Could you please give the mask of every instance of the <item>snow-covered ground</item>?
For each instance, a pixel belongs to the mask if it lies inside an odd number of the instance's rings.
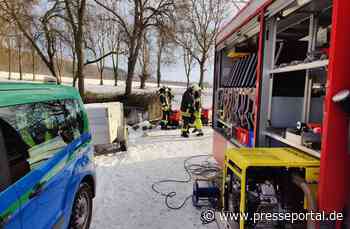
[[[125,89],[125,81],[119,81],[118,86],[114,86],[114,80],[104,80],[104,85],[99,85],[100,81],[97,79],[85,79],[85,88],[87,92],[97,93],[102,94],[123,94]],[[0,72],[0,82],[32,82],[33,76],[32,74],[23,74],[23,81],[19,81],[19,73],[12,73],[11,80],[12,81],[8,81],[8,72]],[[157,84],[153,83],[146,83],[146,89],[141,91],[139,82],[133,82],[133,92],[141,94],[158,91]],[[183,92],[185,91],[185,87],[174,85],[166,85],[172,88],[172,90],[175,95],[174,108],[178,110],[179,106]],[[203,93],[203,108],[212,108],[212,89],[206,89]],[[63,84],[72,85],[72,78],[67,77],[63,77],[62,80]],[[48,76],[44,75],[36,75],[36,81],[34,82],[40,83]]]
[[[212,153],[212,128],[204,128],[205,136],[201,137],[192,136],[188,139],[180,138],[180,130],[162,131],[158,129],[146,132],[130,130],[129,148],[127,153],[100,156],[96,157],[97,173],[97,194],[94,204],[92,229],[178,229],[217,228],[215,224],[202,225],[200,218],[201,212],[193,207],[190,200],[181,210],[169,210],[165,205],[163,197],[155,193],[150,187],[153,183],[163,179],[188,179],[182,164],[187,157]],[[99,80],[85,79],[86,90],[95,93],[124,93],[125,82],[120,81],[118,87],[114,87],[114,81],[106,79],[103,86],[99,86]],[[172,205],[178,205],[188,196],[192,193],[192,183],[187,184],[167,184],[162,186],[163,192],[176,191],[177,195],[172,201]],[[173,108],[178,109],[185,87],[170,86],[175,95]],[[203,108],[212,108],[212,90],[204,90],[203,95]],[[157,90],[157,85],[148,82],[146,92],[153,92]],[[145,93],[145,90],[140,90],[138,81],[133,83],[133,91],[137,93]],[[0,82],[7,82],[7,72],[0,72]],[[63,78],[63,84],[71,85],[71,78]],[[12,81],[19,82],[19,75],[12,74]],[[33,75],[29,74],[24,76],[25,81],[31,81]],[[37,76],[37,80],[42,80],[47,76]]]
[[[123,93],[125,86],[125,81],[118,81],[118,86],[114,86],[115,83],[114,80],[104,80],[104,85],[100,85],[100,79],[85,79],[86,89],[88,92],[99,93]],[[155,83],[146,83],[147,86],[145,90],[139,89],[141,83],[135,81],[133,84],[133,91],[137,93],[143,93],[152,91],[156,90],[157,86]],[[23,74],[23,81],[20,81],[20,77],[18,73],[12,73],[10,82],[33,82],[33,74]],[[0,71],[0,82],[8,82],[8,72],[4,72]],[[46,75],[35,75],[35,82],[40,83],[46,78],[51,77]],[[62,83],[68,85],[72,85],[72,77],[62,77]],[[175,89],[176,88],[182,88],[184,87],[172,85],[171,87]]]
[[[201,212],[192,206],[190,201],[180,210],[169,210],[164,203],[164,198],[153,192],[151,188],[152,183],[164,179],[188,179],[183,167],[184,158],[195,155],[212,154],[212,129],[206,128],[204,137],[200,137],[192,136],[188,139],[181,138],[179,130],[162,131],[158,130],[144,133],[131,131],[130,135],[131,137],[130,141],[129,152],[123,154],[102,156],[96,157],[97,171],[97,194],[94,204],[94,208],[92,225],[92,229],[175,229],[182,228],[186,229],[209,228],[217,228],[216,224],[202,225],[200,218]],[[177,195],[171,203],[175,205],[179,204],[188,196],[192,193],[192,184],[167,184],[162,186],[162,192],[176,191]]]

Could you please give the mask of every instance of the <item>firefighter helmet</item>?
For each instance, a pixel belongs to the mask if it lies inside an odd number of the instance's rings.
[[[192,88],[194,92],[198,91],[202,90],[201,89],[198,84],[194,84],[190,87]]]

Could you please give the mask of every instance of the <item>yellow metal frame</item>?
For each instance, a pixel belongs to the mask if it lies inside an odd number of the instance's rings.
[[[310,156],[304,153],[291,148],[257,148],[253,149],[245,148],[239,149],[230,149],[226,152],[225,157],[223,180],[222,197],[222,207],[225,203],[224,196],[226,180],[228,170],[231,170],[235,175],[241,179],[241,188],[240,213],[243,214],[246,210],[246,190],[242,187],[246,187],[247,169],[253,167],[274,167],[297,168],[301,168],[305,169],[305,179],[310,185],[312,189],[316,192],[319,173],[319,169],[320,163],[319,159]],[[244,229],[245,223],[243,219],[240,219],[240,229]],[[230,161],[232,161],[235,166],[231,165]],[[306,200],[305,202],[305,209],[307,206]]]

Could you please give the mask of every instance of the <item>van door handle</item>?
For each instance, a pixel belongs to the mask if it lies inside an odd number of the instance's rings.
[[[38,184],[34,187],[33,191],[29,194],[29,199],[32,199],[39,195],[43,190],[44,188],[44,184],[45,186],[46,182],[43,182]]]

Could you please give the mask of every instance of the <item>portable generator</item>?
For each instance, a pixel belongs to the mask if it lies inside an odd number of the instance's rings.
[[[309,222],[298,222],[293,224],[287,221],[268,221],[263,219],[255,222],[251,217],[257,213],[269,213],[273,214],[282,213],[305,213],[311,210],[316,211],[315,199],[319,174],[320,161],[299,151],[289,148],[258,148],[254,149],[231,149],[227,151],[225,157],[222,196],[223,211],[245,214],[249,216],[248,220],[240,219],[226,222],[225,228],[267,228],[271,229],[278,228],[305,228]]]

